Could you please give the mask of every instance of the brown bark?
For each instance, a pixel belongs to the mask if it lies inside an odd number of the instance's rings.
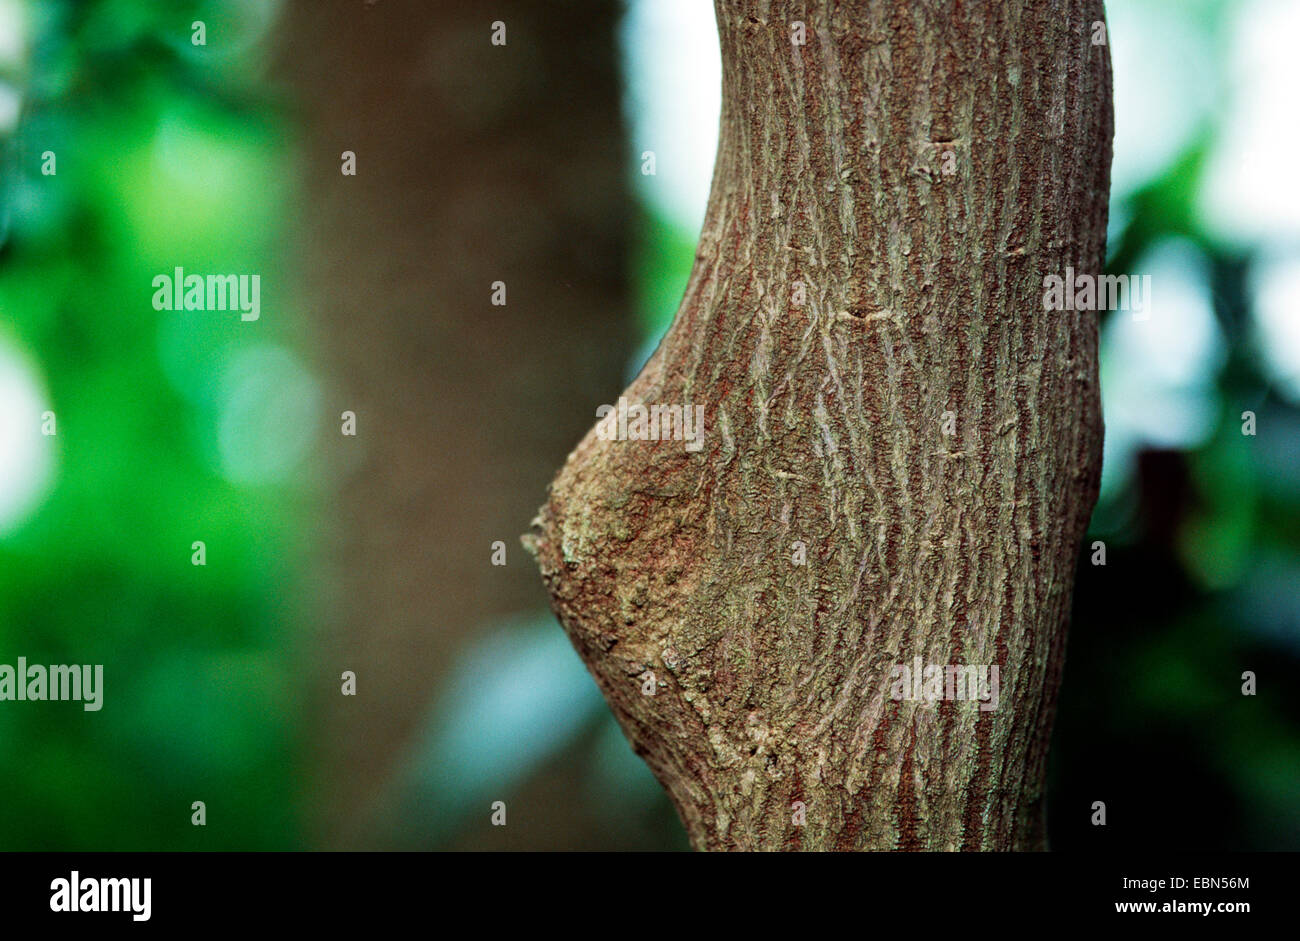
[[[327,848],[421,846],[427,830],[408,819],[400,792],[412,742],[460,646],[492,619],[534,610],[543,603],[530,562],[512,540],[556,465],[609,388],[620,381],[632,347],[626,267],[630,196],[620,106],[615,31],[619,10],[605,0],[581,0],[551,7],[524,0],[501,0],[486,11],[478,0],[301,0],[287,6],[281,67],[303,121],[303,283],[330,375],[332,418],[346,409],[357,413],[357,437],[331,439],[330,539],[322,548],[329,577],[320,592],[329,620],[310,642],[317,661],[313,711],[323,716],[313,756],[312,837]],[[555,846],[554,834],[520,817],[510,828],[512,846]],[[341,671],[357,673],[357,697],[340,696]],[[510,544],[505,567],[489,564],[495,540]],[[358,157],[355,178],[339,173],[345,149]],[[506,306],[491,305],[492,283],[507,284]],[[508,27],[505,46],[491,44],[494,20]]]
[[[694,454],[679,441],[602,440],[593,428],[570,456],[526,540],[535,551],[557,613],[634,744],[672,796],[695,846],[708,849],[1000,849],[1044,847],[1044,766],[1063,653],[1076,553],[1096,496],[1101,454],[1096,314],[1043,310],[1045,275],[1099,271],[1104,250],[1112,120],[1108,50],[1091,42],[1101,0],[797,0],[716,0],[724,68],[721,140],[708,212],[688,289],[670,333],[626,394],[629,403],[704,405],[705,447]],[[894,701],[892,668],[920,656],[925,664],[999,665],[1000,705],[988,712],[969,702]],[[806,23],[807,45],[791,45],[794,20]],[[792,563],[794,541],[807,544],[806,566]],[[956,434],[943,433],[946,411],[954,412]],[[798,281],[806,283],[806,304],[793,303]],[[654,672],[654,695],[642,692],[647,670]],[[806,824],[797,824],[794,802],[806,804]]]

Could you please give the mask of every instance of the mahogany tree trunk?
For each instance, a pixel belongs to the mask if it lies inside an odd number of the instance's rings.
[[[703,447],[693,451],[681,440],[619,440],[616,418],[592,430],[569,457],[526,541],[537,556],[557,613],[634,745],[669,792],[698,849],[990,850],[1044,848],[1044,768],[1064,649],[1076,555],[1097,493],[1101,456],[1096,313],[1044,310],[1044,277],[1099,270],[1103,261],[1112,130],[1109,63],[1101,0],[716,0],[724,73],[721,137],[708,212],[689,285],[671,331],[626,394],[627,404],[704,406]],[[897,700],[896,664],[998,666],[998,702]]]

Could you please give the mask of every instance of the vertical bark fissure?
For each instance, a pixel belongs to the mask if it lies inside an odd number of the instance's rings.
[[[1043,780],[1077,549],[1097,492],[1101,438],[1095,313],[1043,310],[1044,275],[1099,271],[1103,258],[1111,131],[1109,58],[1091,39],[1100,0],[983,0],[944,4],[893,0],[717,0],[724,78],[721,136],[710,203],[692,276],[673,328],[625,395],[628,403],[704,405],[705,442],[697,453],[672,440],[608,440],[594,428],[568,458],[529,536],[559,616],[629,736],[671,795],[697,848],[996,849],[1042,846]],[[1001,702],[992,712],[967,702],[896,701],[893,665],[998,665]],[[794,21],[806,23],[807,45],[790,43]],[[806,544],[806,564],[794,564],[795,541]],[[646,670],[655,674],[654,695],[643,692]]]

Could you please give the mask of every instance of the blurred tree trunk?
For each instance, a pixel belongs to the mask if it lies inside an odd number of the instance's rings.
[[[679,441],[603,440],[594,428],[570,456],[529,534],[557,612],[632,741],[672,796],[695,846],[710,849],[1014,849],[1044,847],[1044,772],[1078,548],[1097,493],[1101,453],[1096,314],[1044,310],[1044,276],[1102,269],[1112,129],[1108,48],[1095,43],[1101,0],[977,0],[943,5],[894,0],[717,0],[724,78],[721,139],[709,208],[689,288],[669,334],[626,395],[628,403],[703,405],[705,447],[694,454]],[[976,703],[895,701],[894,664],[998,665],[999,707],[983,712]]]
[[[323,549],[330,577],[321,594],[331,619],[311,645],[317,665],[313,714],[321,717],[315,751],[314,839],[332,847],[390,845],[400,838],[380,816],[393,779],[452,657],[472,632],[495,617],[538,609],[545,600],[515,537],[558,462],[622,379],[632,345],[626,261],[630,203],[615,36],[619,7],[604,0],[581,0],[553,5],[504,0],[487,9],[473,0],[301,0],[290,5],[282,30],[282,72],[302,110],[304,291],[335,386],[331,419],[348,409],[357,415],[357,436],[330,444],[344,474],[326,509],[331,539]],[[340,696],[340,673],[356,672],[357,697]],[[507,543],[507,566],[490,565],[493,541]],[[341,174],[343,151],[356,155],[356,176]],[[505,306],[492,305],[493,283],[506,283]],[[494,21],[505,22],[505,45],[492,44]],[[510,830],[517,843],[527,814]]]

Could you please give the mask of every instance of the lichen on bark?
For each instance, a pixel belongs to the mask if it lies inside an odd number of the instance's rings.
[[[724,72],[721,132],[713,186],[693,271],[672,328],[625,396],[630,403],[704,405],[704,448],[692,453],[679,441],[608,440],[593,428],[566,460],[526,540],[539,564],[557,614],[634,746],[669,792],[697,849],[1003,849],[1044,847],[1044,772],[1078,548],[1097,493],[1101,455],[1096,314],[1043,310],[1043,277],[1069,267],[1096,273],[1103,262],[1112,125],[1108,48],[1094,44],[1101,0],[797,0],[716,0]],[[919,657],[927,664],[998,664],[1001,702],[990,712],[970,702],[899,702],[892,697],[893,667]],[[807,43],[791,42],[801,21]]]

